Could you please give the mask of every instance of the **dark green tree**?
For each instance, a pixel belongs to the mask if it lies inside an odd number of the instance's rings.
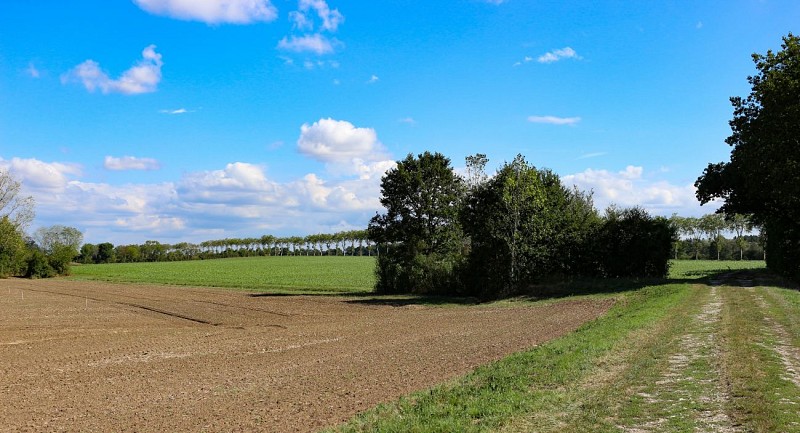
[[[449,159],[439,153],[426,152],[415,157],[410,154],[384,175],[381,184],[381,203],[386,210],[386,214],[378,214],[371,219],[368,230],[370,240],[384,246],[377,262],[377,274],[376,291],[386,293],[410,292],[419,293],[450,292],[457,291],[458,282],[455,271],[462,257],[463,237],[458,218],[459,209],[464,193],[464,181],[453,172]]]
[[[25,251],[25,244],[23,236],[16,224],[7,215],[0,217],[0,278],[5,278],[16,274],[20,271],[24,261]]]
[[[767,262],[771,269],[800,279],[800,175],[800,38],[790,34],[783,39],[782,49],[777,52],[768,51],[766,55],[754,54],[753,58],[758,73],[747,78],[752,88],[748,97],[731,97],[734,113],[730,125],[733,133],[725,140],[732,148],[730,161],[708,165],[696,183],[698,199],[704,204],[719,197],[725,201],[719,212],[752,215],[753,221],[762,226],[769,240],[767,244]]]
[[[97,247],[96,263],[114,263],[116,260],[116,253],[114,247],[114,245],[108,242],[103,242],[105,243],[98,244]]]
[[[462,225],[470,240],[470,248],[467,275],[471,293],[482,298],[500,297],[523,291],[539,278],[574,274],[585,270],[586,255],[584,246],[598,225],[599,219],[592,205],[590,196],[577,190],[565,188],[556,174],[548,170],[539,170],[529,164],[519,154],[513,162],[505,164],[494,177],[472,190],[462,213]]]

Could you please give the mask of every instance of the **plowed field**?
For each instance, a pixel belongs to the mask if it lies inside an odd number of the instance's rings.
[[[547,305],[516,307],[478,306],[446,308],[414,305],[398,306],[341,297],[254,296],[248,293],[212,289],[113,284],[57,280],[8,280],[0,280],[0,431],[312,431],[338,423],[367,408],[463,374],[477,366],[570,332],[609,309],[610,301],[566,301]]]

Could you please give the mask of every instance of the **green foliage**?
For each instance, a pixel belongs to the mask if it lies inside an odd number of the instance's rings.
[[[462,213],[462,223],[471,243],[466,274],[469,294],[485,298],[501,297],[520,292],[529,286],[537,279],[549,275],[566,275],[582,270],[583,247],[600,220],[592,206],[590,197],[576,190],[565,189],[557,176],[548,170],[538,170],[529,164],[519,154],[512,163],[505,164],[492,179],[473,188]]]
[[[6,278],[10,276],[15,275],[20,271],[24,261],[25,253],[25,243],[21,232],[8,216],[4,216],[0,218],[0,278]]]
[[[452,171],[449,159],[438,153],[426,152],[415,157],[410,154],[383,177],[381,185],[382,193],[381,202],[387,212],[372,218],[369,225],[369,239],[381,245],[387,245],[378,264],[376,290],[382,293],[440,293],[452,290],[457,284],[453,271],[461,260],[463,237],[458,219],[458,214],[464,191],[463,181]]]
[[[114,245],[108,242],[98,244],[97,248],[96,263],[114,263],[116,258],[116,253],[114,247]]]
[[[652,217],[643,209],[634,207],[620,211],[612,208],[608,210],[601,230],[598,237],[599,247],[602,262],[600,268],[600,274],[606,277],[666,277],[669,269],[669,263],[672,242],[677,236],[674,228],[667,219],[660,217]]]
[[[37,249],[33,249],[29,255],[26,264],[25,277],[30,278],[48,278],[56,276],[57,274],[56,270],[52,267],[46,254]]]
[[[71,262],[80,255],[78,249],[82,242],[83,234],[76,228],[57,225],[49,227],[44,227],[40,228],[35,232],[34,237],[39,247],[47,256],[50,267],[59,275],[69,275]]]
[[[730,98],[734,108],[733,119],[729,122],[733,133],[725,140],[732,148],[730,161],[710,164],[696,182],[698,198],[702,204],[721,197],[725,202],[719,211],[729,214],[751,214],[754,222],[762,226],[768,237],[767,250],[767,265],[774,270],[800,279],[800,181],[800,146],[798,142],[800,135],[800,38],[790,34],[783,38],[782,49],[776,53],[768,51],[766,55],[753,54],[758,74],[747,78],[752,87],[748,98],[736,97]]]
[[[92,264],[96,262],[98,250],[98,246],[90,243],[86,243],[81,246],[80,255],[78,259],[79,262],[85,264]]]

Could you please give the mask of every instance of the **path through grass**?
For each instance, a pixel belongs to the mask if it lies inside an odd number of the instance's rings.
[[[338,428],[338,432],[364,432],[443,432],[452,431],[485,432],[800,432],[800,292],[758,280],[766,275],[759,270],[746,275],[734,272],[712,278],[720,285],[708,285],[706,280],[651,286],[618,295],[618,303],[607,315],[560,339],[481,368],[463,378],[370,410]],[[695,268],[696,276],[709,271]]]

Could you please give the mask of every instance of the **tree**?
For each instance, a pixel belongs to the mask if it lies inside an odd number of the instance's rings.
[[[466,176],[465,180],[468,188],[473,189],[485,183],[488,178],[485,172],[485,167],[489,160],[485,154],[479,153],[465,157],[466,167]]]
[[[80,251],[80,255],[79,259],[80,263],[87,264],[92,264],[97,261],[98,247],[96,244],[86,243],[81,246]]]
[[[574,189],[565,189],[557,175],[548,170],[539,170],[527,163],[522,155],[518,155],[513,162],[504,164],[494,177],[471,191],[462,214],[462,225],[470,240],[468,267],[470,293],[486,299],[521,292],[538,278],[551,275],[569,275],[584,270],[584,245],[596,228],[598,217],[592,205],[591,196]]]
[[[369,223],[369,238],[378,244],[393,244],[386,254],[381,254],[377,262],[377,291],[386,293],[407,292],[425,293],[447,291],[456,285],[454,270],[460,260],[463,240],[458,214],[464,191],[463,180],[453,172],[448,158],[439,153],[424,152],[416,157],[410,154],[384,175],[381,182],[381,203],[386,210],[385,214],[376,214]]]
[[[721,240],[721,232],[725,229],[726,225],[723,214],[708,214],[700,217],[699,224],[700,230],[706,235],[710,242],[714,243],[717,254],[717,260],[720,260],[720,252],[721,254],[723,244]]]
[[[34,239],[41,250],[46,254],[50,264],[57,274],[62,275],[69,275],[70,263],[80,254],[78,249],[81,244],[83,239],[83,234],[76,228],[59,225],[55,225],[50,227],[43,227],[38,229],[34,234]]]
[[[15,228],[21,232],[27,229],[35,215],[34,207],[35,203],[33,197],[29,196],[20,196],[21,183],[15,180],[7,170],[0,169],[0,217],[7,217],[9,221]]]
[[[116,260],[116,253],[113,244],[106,242],[97,245],[96,263],[114,263]]]
[[[736,237],[735,242],[740,251],[740,260],[743,260],[744,252],[744,248],[747,244],[747,242],[743,235],[747,231],[752,230],[752,223],[747,215],[737,214],[728,216],[728,227],[735,233]]]
[[[703,204],[715,199],[723,199],[724,203],[718,212],[730,214],[752,214],[753,221],[763,227],[769,240],[767,244],[767,264],[774,270],[800,279],[800,184],[797,180],[800,176],[800,38],[790,34],[783,38],[782,49],[777,52],[768,51],[766,55],[752,54],[758,74],[748,77],[752,92],[745,98],[737,97],[730,98],[735,112],[730,123],[732,133],[725,141],[732,147],[730,161],[708,165],[696,182],[698,200]]]
[[[20,271],[24,259],[25,249],[25,244],[24,239],[20,230],[7,215],[0,217],[0,278],[6,278],[16,274]]]

